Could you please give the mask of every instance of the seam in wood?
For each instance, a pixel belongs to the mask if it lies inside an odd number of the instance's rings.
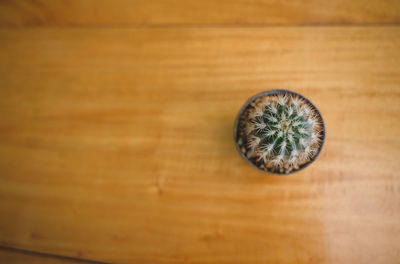
[[[63,29],[74,28],[81,29],[112,29],[116,28],[121,29],[128,28],[137,29],[175,29],[198,28],[206,28],[204,29],[213,28],[262,28],[279,27],[283,28],[300,27],[396,27],[400,26],[400,22],[398,23],[310,23],[288,24],[147,24],[149,25],[141,24],[142,25],[137,24],[125,25],[127,24],[115,25],[39,25],[0,25],[0,29],[25,29],[30,28]]]
[[[85,264],[110,264],[112,263],[96,261],[87,259],[79,258],[72,257],[54,254],[48,253],[39,252],[30,250],[16,248],[12,247],[0,246],[0,250],[6,251],[19,254],[35,256],[43,257],[62,260]]]

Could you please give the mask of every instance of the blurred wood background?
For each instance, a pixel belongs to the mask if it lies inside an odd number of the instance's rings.
[[[13,1],[2,0],[0,7],[0,263],[361,263],[400,263],[400,1],[388,0],[283,1],[247,0],[232,1],[128,0]],[[242,104],[252,95],[268,89],[288,89],[304,95],[318,107],[324,117],[327,135],[324,148],[318,160],[305,170],[287,177],[265,176],[248,166],[236,151],[233,140],[233,121]]]

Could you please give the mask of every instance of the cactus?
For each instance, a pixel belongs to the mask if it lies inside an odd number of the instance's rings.
[[[284,94],[270,95],[258,98],[250,104],[242,119],[242,134],[245,142],[244,147],[245,152],[248,159],[253,160],[256,165],[265,170],[281,173],[288,173],[297,169],[311,160],[318,152],[321,145],[321,120],[317,111],[306,101],[296,94],[282,93]]]

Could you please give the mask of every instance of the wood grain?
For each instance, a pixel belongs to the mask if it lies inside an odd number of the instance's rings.
[[[272,27],[267,28],[93,29],[0,29],[0,215],[0,245],[115,263],[395,263],[400,259],[400,123],[400,29],[393,27]],[[279,88],[295,91],[309,98],[320,110],[325,120],[327,133],[325,145],[318,160],[305,170],[288,177],[265,176],[249,167],[236,152],[232,137],[234,117],[247,98],[260,91]]]
[[[0,26],[7,26],[90,26],[121,26],[134,25],[138,26],[177,25],[252,25],[277,24],[281,25],[294,24],[363,24],[400,23],[400,0],[372,0],[368,1],[358,0],[336,0],[332,1],[318,0],[298,0],[284,1],[262,0],[221,0],[217,1],[211,0],[194,1],[176,0],[115,0],[111,1],[107,0],[21,0],[17,1],[3,0],[0,4]]]

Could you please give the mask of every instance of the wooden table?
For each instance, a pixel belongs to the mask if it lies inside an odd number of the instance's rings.
[[[367,1],[249,1],[182,1],[72,0],[0,1],[0,263],[217,263],[400,263],[400,25],[400,1]],[[236,152],[232,136],[234,117],[248,97],[268,89],[288,89],[304,95],[318,107],[325,119],[326,133],[325,145],[318,160],[305,170],[287,177],[266,176],[249,167]]]

